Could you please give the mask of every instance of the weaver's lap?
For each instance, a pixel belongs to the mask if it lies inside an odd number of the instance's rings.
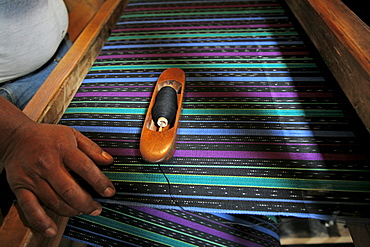
[[[27,104],[46,79],[62,58],[68,50],[72,44],[71,40],[66,39],[63,40],[56,53],[46,64],[39,69],[27,75],[11,81],[5,83],[0,86],[0,96],[2,96],[11,102],[19,108],[23,109]]]

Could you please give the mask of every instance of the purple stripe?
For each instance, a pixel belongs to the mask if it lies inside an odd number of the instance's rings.
[[[81,93],[76,93],[75,97],[97,97],[95,96],[104,97],[150,97],[152,93],[150,92],[79,92]]]
[[[198,150],[177,150],[174,155],[174,157],[192,157],[215,158],[237,158],[260,159],[272,159],[295,160],[338,160],[342,161],[357,160],[362,160],[365,158],[361,155],[341,154],[319,153],[304,153],[282,152],[272,152],[234,151],[220,151]]]
[[[146,207],[131,207],[133,208],[148,214],[156,216],[160,218],[163,218],[169,221],[186,226],[193,229],[210,234],[211,235],[217,236],[230,241],[241,244],[245,246],[256,247],[264,247],[260,245],[249,241],[245,239],[237,237],[233,235],[202,225],[167,213],[152,208]]]
[[[274,244],[274,242],[268,239],[262,237],[258,235],[253,234],[249,232],[246,232],[237,228],[233,227],[229,225],[223,224],[217,221],[209,219],[205,217],[200,216],[192,213],[188,211],[187,214],[189,214],[204,220],[215,223],[216,224],[220,225],[227,228],[233,229],[234,231],[243,232],[241,233],[245,234],[256,237],[256,238],[263,239],[265,241],[266,241],[270,242]]]
[[[269,7],[278,6],[282,6],[279,4],[245,4],[241,5],[217,5],[209,6],[211,5],[203,6],[195,6],[175,7],[171,7],[143,8],[135,8],[129,9],[131,8],[126,9],[125,12],[142,11],[148,11],[167,10],[173,10],[192,9],[200,9],[204,10],[204,9],[208,10],[216,8],[217,9],[222,8],[237,8],[256,7],[266,7],[271,6]]]
[[[291,98],[310,97],[333,97],[332,93],[318,93],[312,92],[314,93],[300,92],[186,92],[184,97],[214,97],[218,98],[225,97],[287,97]],[[151,97],[152,92],[80,92],[76,93],[75,97]]]
[[[305,146],[319,146],[320,144],[301,143],[274,143],[250,142],[213,142],[195,141],[177,141],[177,143],[182,143],[187,144],[185,143],[196,144],[230,144],[241,145],[239,144],[246,145],[292,145],[296,146],[300,145]]]
[[[334,154],[328,153],[305,153],[283,152],[244,151],[224,151],[202,150],[176,150],[174,157],[182,157],[205,158],[227,158],[262,159],[271,159],[294,160],[329,160],[348,161],[363,160],[366,158],[362,155],[350,154],[342,154],[338,153]],[[108,148],[103,149],[112,155],[129,156],[140,156],[140,152],[139,149]]]
[[[153,88],[153,86],[82,86],[79,88],[83,89],[100,88]],[[102,80],[107,80],[107,78],[102,78]],[[282,87],[284,87],[283,85]]]
[[[130,58],[141,58],[162,57],[180,57],[201,56],[271,56],[292,55],[309,55],[309,53],[304,51],[300,52],[296,51],[294,52],[225,52],[195,53],[175,53],[147,54],[140,54],[114,55],[98,56],[97,59],[109,59]]]
[[[209,88],[207,87],[214,88],[265,88],[268,86],[258,86],[254,85],[250,86],[244,85],[229,85],[231,86],[223,85],[219,86],[215,85],[211,86],[202,86],[190,85],[192,86],[187,86],[187,88],[198,88],[196,87],[205,88]],[[153,88],[153,86],[81,86],[80,88],[84,89],[99,88],[146,88]],[[325,86],[278,86],[270,86],[270,85],[267,87],[272,88],[298,88],[302,87],[303,88],[324,88],[322,87],[328,88]],[[101,80],[108,80],[110,79],[104,78]],[[196,81],[196,78],[193,78],[195,79],[191,81]],[[111,79],[114,80],[116,79]]]
[[[293,92],[190,92],[185,94],[186,97],[215,97],[219,98],[222,97],[288,97],[292,98],[309,97],[333,97],[332,93],[319,93]]]

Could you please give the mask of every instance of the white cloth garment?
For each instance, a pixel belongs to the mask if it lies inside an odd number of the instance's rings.
[[[53,55],[66,34],[68,26],[68,15],[66,7],[63,0],[0,0],[0,83],[18,78],[36,70],[46,63]]]

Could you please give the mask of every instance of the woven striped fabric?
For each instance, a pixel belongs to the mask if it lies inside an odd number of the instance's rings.
[[[117,195],[111,199],[96,198],[102,202],[133,207],[151,207],[157,210],[185,210],[189,212],[232,214],[276,215],[307,217],[322,219],[349,218],[369,218],[370,195],[369,152],[368,134],[333,78],[327,71],[322,62],[281,1],[276,0],[204,1],[176,1],[132,0],[120,19],[62,119],[59,123],[71,126],[82,132],[115,157],[114,165],[102,169],[116,186]],[[187,75],[183,110],[176,153],[171,160],[162,164],[150,164],[143,161],[139,152],[139,138],[145,115],[156,80],[163,70],[172,67],[182,68]]]
[[[175,210],[171,209],[157,209],[146,207],[131,207],[120,205],[103,203],[104,209],[101,215],[96,217],[85,215],[71,218],[63,237],[73,240],[86,243],[90,246],[115,246],[119,247],[124,246],[242,246],[255,247],[280,246],[279,239],[276,226],[274,226],[275,220],[271,218],[258,216],[219,214],[213,214]]]

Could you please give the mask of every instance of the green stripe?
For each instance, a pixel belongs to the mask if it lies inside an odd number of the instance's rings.
[[[206,37],[229,37],[250,36],[272,36],[293,35],[298,35],[298,33],[296,32],[247,32],[245,33],[225,33],[217,34],[219,33],[197,34],[172,34],[166,35],[168,34],[158,35],[145,35],[125,36],[111,37],[107,40],[111,41],[118,40],[139,39],[147,39],[168,38],[177,38]]]
[[[284,10],[279,8],[280,9],[260,10],[251,10],[231,11],[216,11],[196,12],[185,12],[169,13],[165,13],[161,12],[150,14],[145,14],[145,12],[138,14],[126,14],[122,15],[122,18],[128,18],[137,17],[144,18],[148,17],[167,16],[178,16],[199,15],[228,15],[241,14],[262,13],[284,13]]]
[[[325,116],[329,117],[338,116],[343,116],[342,111],[338,110],[325,110],[321,109],[317,110],[307,109],[309,110],[293,109],[183,109],[182,112],[183,115],[243,115],[282,116]],[[81,113],[102,114],[145,114],[147,110],[146,108],[115,108],[93,107],[69,107],[65,112],[65,114]]]
[[[98,66],[93,66],[90,71],[116,70],[130,70],[153,69],[166,69],[175,67],[185,69],[206,69],[229,68],[280,68],[284,69],[289,68],[315,68],[317,67],[315,63],[256,63],[231,63],[219,64],[205,63],[203,64],[150,64],[130,65]]]
[[[194,175],[176,174],[166,174],[171,184],[210,186],[237,187],[256,187],[263,188],[286,189],[316,190],[327,191],[365,192],[369,192],[370,182],[366,181],[354,181],[332,180],[299,179],[277,178],[252,177],[242,176]],[[122,182],[158,183],[163,184],[168,184],[163,174],[153,173],[135,173],[113,172],[105,172],[105,175],[113,181]]]
[[[157,242],[162,244],[166,244],[172,246],[196,246],[185,242],[178,240],[150,231],[127,224],[120,222],[101,216],[79,215],[81,216],[75,216],[86,221],[96,224],[111,228],[121,232],[125,232],[138,237],[147,239],[151,241]],[[140,220],[142,219],[137,219]]]

